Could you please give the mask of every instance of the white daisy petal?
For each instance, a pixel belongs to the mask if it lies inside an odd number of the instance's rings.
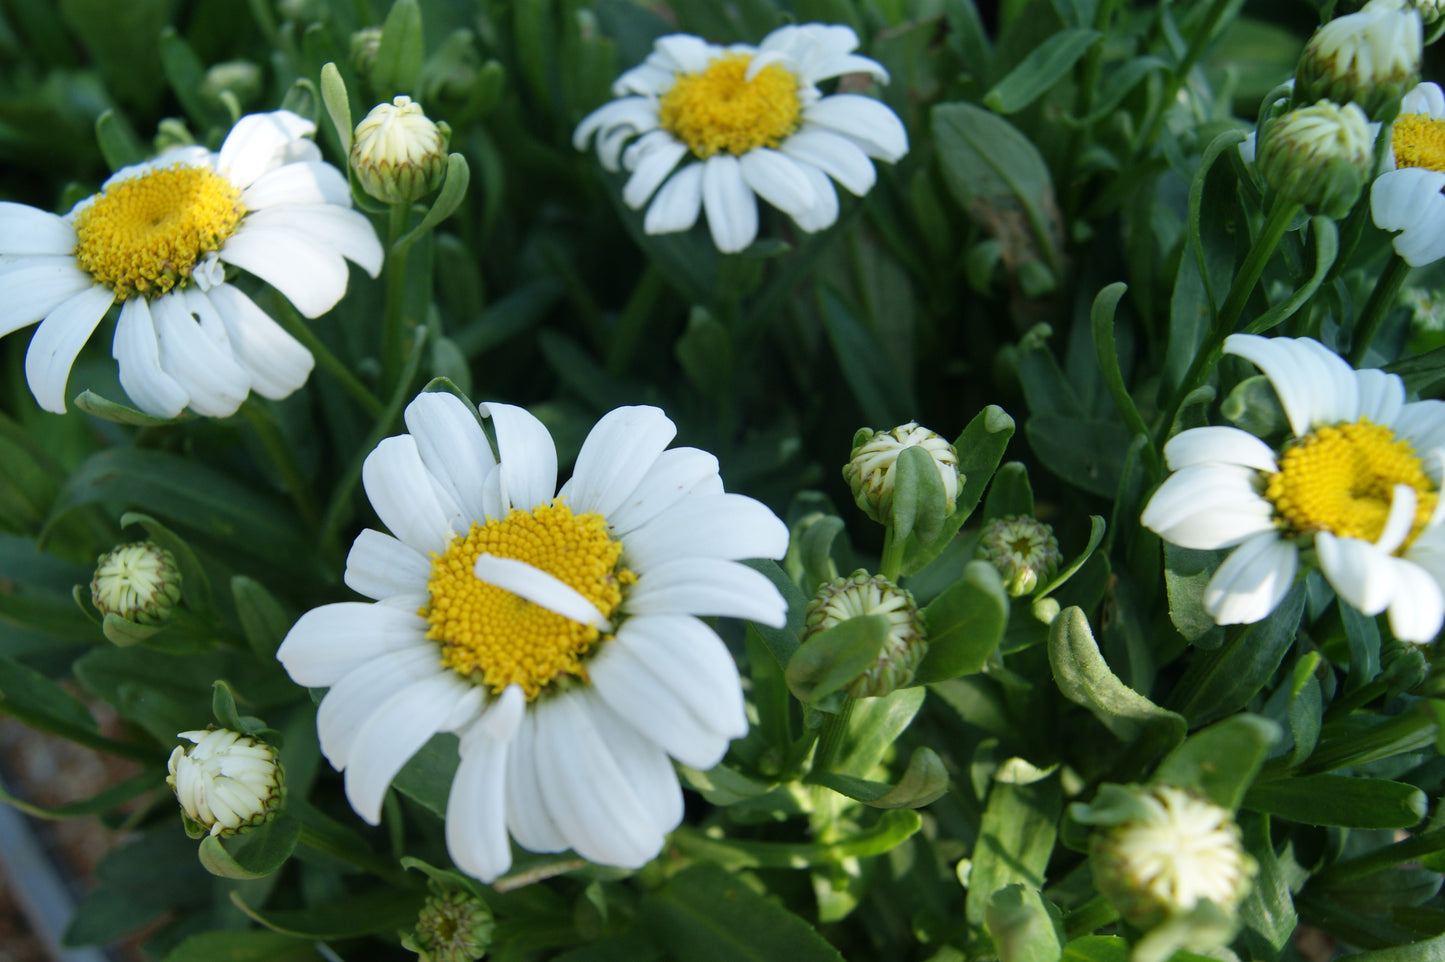
[[[322,752],[335,769],[343,769],[351,762],[353,749],[365,723],[374,716],[381,704],[394,693],[416,682],[456,674],[439,664],[434,645],[422,645],[385,652],[359,665],[339,680],[322,699],[317,714],[317,729]]]
[[[1412,530],[1415,520],[1418,497],[1414,489],[1404,484],[1396,484],[1393,489],[1393,495],[1387,519],[1382,531],[1375,541],[1376,547],[1387,554],[1394,554],[1405,542]]]
[[[655,45],[657,50],[665,54],[680,73],[696,73],[705,70],[711,61],[719,52],[718,48],[694,36],[685,34],[672,34],[656,38]]]
[[[210,289],[205,295],[219,314],[236,360],[248,373],[253,391],[272,400],[279,400],[288,396],[304,384],[314,366],[314,360],[309,350],[271,318],[238,288],[224,283]]]
[[[590,715],[604,741],[609,747],[628,784],[633,786],[654,831],[664,834],[670,832],[680,824],[684,810],[683,798],[678,778],[666,753],[659,746],[612,711],[593,689],[583,693],[588,702]]]
[[[216,170],[242,189],[250,186],[264,174],[279,166],[287,156],[286,151],[294,141],[314,134],[316,125],[289,111],[280,110],[267,113],[248,115],[239,119],[223,143],[216,161]]]
[[[433,477],[456,503],[460,510],[452,529],[465,534],[471,522],[484,520],[487,516],[479,482],[494,469],[496,461],[474,409],[449,392],[441,391],[420,393],[405,409],[405,424],[415,439],[422,462]]]
[[[1430,399],[1422,401],[1406,403],[1390,426],[1397,436],[1408,441],[1418,454],[1445,447],[1445,401]]]
[[[241,203],[249,210],[256,211],[275,206],[329,204],[349,208],[353,202],[345,175],[332,165],[322,162],[297,162],[276,169],[264,175],[242,192]]]
[[[113,342],[112,355],[117,360],[120,382],[129,398],[144,412],[158,417],[173,418],[184,409],[188,401],[188,394],[173,377],[162,370],[158,340],[147,301],[139,296],[127,299],[122,305]]]
[[[826,229],[836,222],[839,211],[839,204],[837,192],[827,174],[814,165],[795,160],[799,169],[809,180],[815,200],[814,206],[810,209],[794,216],[794,220],[803,231],[816,232]]]
[[[586,597],[556,577],[529,564],[515,559],[482,554],[476,560],[474,570],[477,578],[581,624],[597,627],[602,631],[611,631],[611,624]]]
[[[515,734],[507,764],[505,809],[508,830],[519,845],[532,851],[546,853],[563,851],[570,846],[548,810],[537,773],[541,749],[537,741],[536,712],[528,711],[523,716]]]
[[[736,253],[746,248],[756,237],[758,222],[756,197],[745,181],[737,158],[730,154],[718,153],[708,158],[702,165],[701,194],[709,228],[715,244],[723,253]]]
[[[1329,424],[1356,418],[1358,410],[1358,390],[1352,369],[1340,358],[1311,339],[1267,338],[1255,335],[1233,334],[1226,339],[1224,352],[1242,357],[1254,364],[1266,375],[1279,398],[1296,436],[1304,436],[1315,424]]]
[[[569,503],[576,514],[595,510],[608,518],[629,497],[648,474],[676,433],[676,426],[659,408],[648,406],[616,408],[598,420],[583,442],[567,492]]]
[[[494,700],[480,724],[481,728],[491,737],[496,740],[509,742],[514,739],[524,718],[527,702],[521,686],[511,684]]]
[[[856,196],[863,196],[875,185],[876,173],[872,163],[862,149],[845,137],[820,128],[804,127],[779,146],[781,152],[801,162],[813,165],[823,171]]]
[[[212,417],[227,417],[236,411],[249,392],[250,384],[247,374],[226,350],[205,334],[189,309],[183,293],[173,292],[151,301],[150,309],[159,347],[161,368],[173,378],[188,395],[190,407],[200,414]]]
[[[221,259],[258,277],[278,290],[306,317],[315,318],[334,307],[345,293],[348,277],[346,265],[340,253],[328,246],[319,246],[306,237],[287,229],[257,229],[244,226],[219,249]]]
[[[1413,267],[1425,266],[1445,256],[1445,197],[1440,192],[1445,185],[1445,173],[1418,167],[1409,167],[1385,172],[1376,178],[1371,188],[1371,208],[1375,224],[1386,231],[1399,231],[1393,242],[1397,254]]]
[[[781,558],[786,553],[789,535],[786,526],[764,505],[750,498],[734,494],[716,494],[684,499],[633,531],[624,542],[623,563],[639,572],[644,572],[658,564],[687,557],[719,558],[729,560],[752,558]]]
[[[369,220],[359,211],[333,204],[291,204],[264,209],[249,214],[237,235],[252,230],[286,232],[305,239],[316,245],[333,250],[359,266],[373,277],[378,276],[383,262],[382,246]]]
[[[1233,546],[1275,527],[1273,506],[1254,491],[1253,469],[1214,464],[1203,464],[1183,469],[1168,477],[1152,497],[1141,516],[1141,523],[1164,539],[1187,548],[1211,550]]]
[[[448,853],[459,868],[485,882],[491,882],[511,866],[511,849],[507,831],[505,798],[509,743],[495,739],[482,732],[479,726],[475,726],[462,737],[460,748],[461,759],[448,796],[445,831]]]
[[[681,614],[701,616],[723,616],[744,618],[780,629],[787,621],[787,604],[771,581],[761,573],[736,562],[705,558],[683,558],[654,566],[639,578],[637,586],[628,594],[627,611],[631,614]]]
[[[818,200],[811,180],[803,170],[802,165],[778,151],[766,148],[758,148],[748,152],[739,158],[740,169],[748,187],[773,206],[796,218],[805,214],[817,204]]]
[[[480,406],[482,417],[492,419],[496,431],[498,460],[504,503],[525,510],[550,502],[556,491],[557,460],[555,447],[550,434],[542,422],[523,408],[497,402],[488,402]]]
[[[738,682],[738,667],[727,647],[712,629],[696,619],[678,615],[648,615],[629,619],[610,644],[619,644],[630,652],[667,686],[709,730],[729,738],[740,738],[748,733],[748,723],[741,686]]]
[[[1374,369],[1355,371],[1359,394],[1359,416],[1381,425],[1393,425],[1405,406],[1405,390],[1403,382],[1398,376]]]
[[[1373,616],[1383,612],[1390,602],[1394,589],[1392,565],[1390,556],[1369,542],[1356,538],[1335,536],[1328,532],[1318,532],[1315,538],[1315,546],[1324,575],[1339,596],[1364,614]]]
[[[689,230],[696,222],[702,207],[703,164],[689,162],[669,178],[655,195],[644,216],[644,231],[650,235],[671,233]]]
[[[69,255],[77,245],[78,239],[73,227],[63,217],[25,205],[11,202],[0,202],[0,255]]]
[[[625,156],[623,164],[633,171],[622,192],[624,202],[633,209],[640,209],[688,153],[686,145],[674,140],[670,136],[662,135],[666,141],[638,156],[635,166],[628,163]]]
[[[713,455],[695,448],[684,447],[667,450],[657,457],[648,472],[626,498],[607,515],[609,528],[614,537],[622,537],[685,497],[724,493],[717,460]]]
[[[1205,611],[1219,624],[1251,624],[1260,621],[1276,608],[1293,585],[1298,566],[1299,551],[1293,544],[1280,538],[1276,532],[1267,532],[1256,536],[1240,545],[1225,560],[1207,585],[1204,597]]]
[[[871,157],[894,163],[908,152],[907,133],[901,121],[893,111],[879,101],[856,94],[835,94],[824,98],[809,106],[803,115],[805,123],[818,125],[849,138]]]
[[[25,359],[26,379],[40,407],[55,413],[64,413],[67,382],[74,360],[114,301],[114,294],[107,288],[98,285],[87,288],[68,298],[50,311],[32,336]]]
[[[647,97],[635,96],[613,101],[603,105],[592,112],[575,128],[573,136],[574,147],[580,150],[585,149],[589,140],[594,133],[615,128],[639,134],[658,127],[657,104]],[[615,165],[609,169],[616,170]]]
[[[1271,474],[1279,469],[1270,447],[1257,437],[1236,428],[1215,426],[1190,429],[1182,432],[1170,439],[1164,447],[1164,456],[1170,469],[1176,471],[1192,466],[1206,463],[1240,465]]]
[[[114,299],[108,288],[99,285],[87,274],[76,266],[73,258],[68,256],[37,256],[16,258],[0,257],[0,337],[39,321],[65,301],[94,287],[104,290]]]
[[[460,511],[433,482],[422,461],[415,441],[409,434],[383,440],[364,461],[362,477],[364,487],[375,511],[392,534],[410,547],[423,555],[444,550],[454,535],[451,520]]]
[[[430,650],[434,661],[438,661],[434,644],[426,640],[427,622],[413,612],[360,602],[342,602],[321,606],[304,613],[289,630],[277,652],[277,658],[296,683],[310,687],[330,687],[357,668],[385,653],[423,647]]]
[[[344,577],[346,585],[360,594],[378,600],[400,594],[425,592],[431,568],[427,557],[390,535],[364,528],[357,536],[348,555]]]
[[[1445,619],[1445,595],[1439,582],[1424,569],[1406,560],[1392,559],[1393,597],[1387,609],[1391,631],[1399,641],[1421,644],[1433,641],[1438,634]]]

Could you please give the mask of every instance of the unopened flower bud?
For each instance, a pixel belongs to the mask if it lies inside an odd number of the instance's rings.
[[[434,894],[428,897],[418,917],[414,933],[403,937],[402,945],[418,955],[418,962],[474,962],[486,954],[495,925],[491,911],[485,903],[468,892],[459,889]]]
[[[350,156],[351,165],[366,192],[375,199],[392,204],[413,202],[441,185],[446,173],[449,132],[431,121],[420,106],[405,95],[399,95],[389,104],[379,104],[356,126]]]
[[[1408,5],[1417,11],[1420,15],[1424,26],[1430,27],[1436,24],[1445,14],[1445,3],[1440,0],[1409,0]]]
[[[1129,813],[1113,824],[1096,828],[1091,838],[1089,859],[1096,886],[1126,921],[1141,929],[1152,928],[1171,916],[1189,912],[1206,899],[1226,914],[1233,914],[1249,890],[1258,865],[1244,850],[1239,829],[1228,810],[1176,787],[1158,785],[1129,789],[1116,788],[1117,794],[1131,793],[1133,798],[1116,807]]]
[[[897,459],[903,450],[911,446],[920,446],[931,456],[938,470],[946,500],[944,515],[953,514],[961,477],[958,467],[958,457],[953,445],[932,431],[919,426],[916,422],[909,422],[889,431],[877,431],[855,444],[843,474],[852,491],[857,505],[873,520],[886,524],[892,508]]]
[[[1032,593],[1038,585],[1056,574],[1062,561],[1062,556],[1051,526],[1026,515],[1016,515],[994,519],[984,526],[978,548],[978,556],[990,562],[998,571],[1010,596],[1019,597]]]
[[[265,742],[230,729],[214,729],[180,732],[177,737],[193,744],[177,746],[169,757],[167,782],[175,793],[189,826],[213,836],[229,836],[263,823],[280,807],[284,799],[283,775],[275,749]]]
[[[121,545],[99,557],[91,585],[92,602],[103,615],[114,614],[128,621],[143,625],[159,625],[166,621],[181,597],[181,575],[171,552],[152,542],[146,541]]]
[[[836,579],[821,587],[806,609],[802,643],[823,631],[854,618],[870,615],[881,615],[889,621],[888,635],[873,664],[846,686],[847,692],[855,697],[882,696],[908,684],[927,651],[926,633],[919,610],[910,592],[880,575],[869,576],[865,571],[860,570],[847,577]]]
[[[1313,106],[1295,109],[1268,122],[1262,130],[1258,152],[1258,167],[1266,182],[1284,198],[1304,205],[1312,211],[1336,218],[1343,216],[1353,205],[1369,175],[1373,160],[1374,137],[1364,111],[1352,103],[1342,106],[1323,100]]]
[[[1371,117],[1376,117],[1386,104],[1397,101],[1418,82],[1423,44],[1422,13],[1403,0],[1370,0],[1359,12],[1339,17],[1319,27],[1307,42],[1296,69],[1296,102],[1307,103],[1323,98],[1342,104],[1356,103]]]
[[[377,57],[383,32],[381,26],[368,26],[353,33],[350,39],[350,58],[353,68],[364,78],[369,77]]]
[[[235,99],[237,105],[243,107],[255,100],[261,90],[262,78],[259,66],[249,61],[237,60],[215,64],[207,70],[201,88],[201,94],[211,105],[222,105],[222,92],[229,92]]]

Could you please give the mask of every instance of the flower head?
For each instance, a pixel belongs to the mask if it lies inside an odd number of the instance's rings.
[[[612,87],[617,99],[593,111],[574,131],[574,146],[584,150],[595,133],[598,156],[606,170],[630,172],[622,197],[635,210],[652,200],[643,222],[647,234],[687,231],[705,208],[713,241],[722,252],[740,252],[757,237],[757,196],[790,216],[803,231],[816,232],[835,223],[840,205],[831,178],[859,197],[871,190],[877,176],[869,157],[894,163],[908,151],[907,133],[898,117],[881,102],[854,93],[823,96],[816,84],[847,73],[866,73],[885,83],[888,73],[875,61],[852,53],[859,40],[848,26],[786,25],[767,35],[759,46],[708,44],[696,36],[677,34],[660,37],[645,62],[621,75]]]
[[[837,579],[822,586],[809,604],[805,614],[804,644],[815,635],[851,619],[869,615],[881,615],[889,621],[888,635],[874,663],[848,685],[845,690],[855,697],[882,696],[908,684],[927,651],[926,635],[921,614],[910,592],[880,574],[872,576],[861,570],[847,577]]]
[[[891,512],[898,457],[905,448],[918,445],[931,456],[939,473],[946,501],[944,515],[952,514],[962,477],[958,469],[958,457],[953,445],[932,431],[912,421],[887,431],[876,431],[856,443],[842,472],[859,507],[874,521],[886,522]]]
[[[1377,116],[1381,108],[1395,100],[1418,81],[1423,45],[1422,14],[1403,0],[1370,0],[1359,12],[1338,17],[1318,28],[1307,43],[1296,69],[1297,103],[1326,99],[1343,104],[1356,103],[1371,117]]]
[[[1373,160],[1374,137],[1366,114],[1354,103],[1340,106],[1325,99],[1313,106],[1298,108],[1267,121],[1261,131],[1257,151],[1257,164],[1266,182],[1284,197],[1332,217],[1342,217],[1353,205],[1369,174]]]
[[[1132,790],[1131,818],[1095,830],[1091,838],[1089,859],[1096,886],[1126,921],[1142,929],[1151,928],[1172,915],[1186,913],[1206,899],[1226,913],[1233,913],[1249,890],[1257,866],[1243,848],[1239,829],[1226,809],[1173,786],[1158,785]]]
[[[978,548],[979,556],[989,561],[998,571],[1009,594],[1015,598],[1030,594],[1038,585],[1056,573],[1063,558],[1051,526],[1026,515],[998,517],[984,525]]]
[[[1371,209],[1376,226],[1388,231],[1399,231],[1393,242],[1397,254],[1413,267],[1425,266],[1445,256],[1445,232],[1439,228],[1445,223],[1445,195],[1440,194],[1445,185],[1445,94],[1436,83],[1422,83],[1402,99],[1401,110],[1392,127],[1386,171],[1377,177],[1371,188]]]
[[[305,382],[313,364],[311,354],[226,278],[225,264],[248,271],[275,287],[309,318],[330,310],[346,291],[348,258],[376,276],[383,253],[370,221],[354,210],[345,176],[324,161],[310,137],[315,125],[292,112],[278,111],[241,117],[216,154],[197,146],[175,147],[144,163],[121,169],[64,217],[16,203],[0,202],[0,335],[40,321],[26,355],[26,379],[40,406],[63,413],[68,375],[77,355],[114,302],[122,304],[112,347],[122,386],[141,411],[172,418],[188,406],[200,415],[223,417],[234,413],[251,390],[270,398],[283,398]]]
[[[182,732],[176,736],[193,744],[177,746],[169,757],[167,783],[173,789],[187,819],[209,835],[229,836],[266,822],[285,800],[282,770],[273,747],[250,736],[227,729]]]
[[[1255,436],[1229,426],[1187,429],[1169,441],[1163,453],[1173,473],[1154,494],[1142,515],[1142,523],[1166,540],[1184,547],[1207,550],[1234,549],[1211,579],[1204,594],[1204,608],[1219,624],[1254,623],[1271,613],[1294,583],[1302,555],[1317,564],[1339,597],[1370,617],[1387,610],[1394,635],[1402,641],[1429,642],[1440,631],[1445,609],[1445,516],[1439,509],[1441,472],[1445,459],[1445,401],[1406,402],[1401,378],[1375,370],[1356,370],[1315,340],[1231,335],[1224,351],[1250,360],[1268,377],[1288,418],[1292,435],[1275,451]]]
[[[308,612],[291,628],[277,655],[297,684],[330,688],[317,714],[322,751],[340,769],[352,808],[376,824],[388,785],[407,759],[438,731],[459,734],[461,759],[448,800],[446,835],[451,857],[462,870],[489,881],[510,867],[509,835],[525,848],[548,853],[571,848],[593,862],[637,868],[655,856],[682,816],[682,797],[669,756],[695,768],[710,769],[747,727],[738,672],[726,646],[700,618],[723,614],[782,626],[787,605],[769,580],[738,560],[783,557],[789,541],[786,527],[760,502],[723,491],[715,457],[694,448],[666,449],[677,429],[656,407],[623,407],[606,414],[585,438],[571,479],[557,490],[557,452],[545,427],[524,409],[489,401],[479,410],[495,427],[495,455],[475,410],[449,393],[423,393],[405,411],[409,434],[383,440],[364,462],[363,482],[373,507],[393,535],[363,530],[347,558],[346,584],[375,602],[330,604]]]
[[[379,104],[356,126],[350,157],[351,165],[366,192],[375,199],[391,204],[415,201],[440,186],[446,174],[449,133],[430,120],[420,105],[404,95],[397,95],[390,104]]]
[[[461,889],[435,892],[428,897],[420,912],[413,933],[402,938],[403,946],[418,955],[418,962],[474,962],[484,957],[495,928],[493,916],[487,905],[471,893]]]
[[[149,541],[120,545],[99,557],[91,586],[91,597],[96,608],[104,615],[114,614],[129,621],[144,625],[158,625],[164,623],[181,597],[181,574],[171,552]]]

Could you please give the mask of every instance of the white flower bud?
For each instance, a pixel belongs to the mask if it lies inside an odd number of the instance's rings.
[[[92,602],[103,615],[114,614],[128,621],[143,625],[159,625],[166,621],[181,597],[181,576],[174,557],[171,552],[149,541],[121,545],[99,557],[91,586]]]
[[[275,749],[266,743],[247,735],[227,729],[179,732],[178,737],[194,744],[176,747],[169,758],[167,782],[174,792],[188,821],[210,835],[229,836],[265,822],[280,806],[284,798],[283,776]]]
[[[862,569],[849,576],[837,579],[821,587],[806,609],[802,644],[819,633],[851,619],[868,615],[883,615],[889,622],[888,635],[874,663],[848,685],[846,690],[856,698],[885,695],[909,683],[927,651],[926,635],[920,612],[911,593],[881,575],[870,576]]]
[[[920,426],[915,422],[908,422],[889,431],[877,431],[854,447],[843,473],[859,507],[873,520],[885,524],[891,512],[897,460],[904,447],[921,446],[932,458],[938,470],[946,500],[944,515],[953,514],[961,481],[957,453],[952,445],[934,432]]]
[[[1272,119],[1262,128],[1256,163],[1267,184],[1284,197],[1330,217],[1340,218],[1352,207],[1369,175],[1373,161],[1374,134],[1363,110],[1353,102],[1342,106],[1322,99],[1315,105],[1296,109]]]
[[[1418,82],[1423,45],[1422,13],[1403,0],[1370,0],[1359,12],[1336,18],[1318,28],[1307,43],[1296,70],[1296,102],[1308,103],[1323,98],[1339,103],[1356,103],[1373,118],[1383,106],[1398,99]]]
[[[379,104],[356,126],[350,157],[351,165],[366,192],[375,199],[391,204],[413,202],[440,186],[447,171],[447,151],[450,132],[431,121],[418,103],[400,94],[389,104]]]

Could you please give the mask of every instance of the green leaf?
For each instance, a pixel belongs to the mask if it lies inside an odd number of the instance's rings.
[[[829,286],[819,286],[817,293],[820,314],[843,375],[867,424],[899,425],[906,422],[917,406],[907,378],[895,368],[874,332],[863,323],[849,306]]]
[[[1049,596],[1070,580],[1089,560],[1098,546],[1102,542],[1106,528],[1106,523],[1102,517],[1095,515],[1090,515],[1090,535],[1084,549],[1038,592],[1037,598],[1041,599]]]
[[[160,426],[184,422],[194,419],[194,415],[185,412],[172,419],[162,418],[147,414],[127,405],[111,401],[89,390],[85,390],[74,398],[73,402],[78,409],[101,419],[122,424],[146,427]]]
[[[411,930],[426,899],[426,890],[407,890],[384,886],[360,894],[350,895],[300,910],[281,910],[269,911],[250,906],[235,889],[231,893],[231,901],[246,915],[275,933],[312,940],[336,940],[381,933],[390,934],[398,929]]]
[[[974,560],[966,564],[958,581],[922,610],[928,632],[928,651],[915,673],[913,684],[918,685],[941,681],[979,671],[1002,639],[1008,622],[1009,600],[996,569],[986,561]]]
[[[1420,942],[1383,949],[1357,953],[1350,956],[1351,962],[1445,962],[1445,934],[1435,938]]]
[[[913,750],[907,769],[895,786],[830,772],[811,777],[810,781],[824,786],[875,808],[918,808],[929,804],[941,797],[948,789],[948,774],[941,759],[933,750],[925,746],[919,746]]]
[[[1424,793],[1414,786],[1385,779],[1320,774],[1293,777],[1258,783],[1249,790],[1242,804],[1246,808],[1305,824],[1368,829],[1410,828],[1418,824],[1427,812],[1428,800]]]
[[[687,328],[674,345],[674,353],[690,380],[704,398],[717,399],[724,397],[734,382],[732,340],[726,328],[711,313],[701,306],[694,306],[689,314]]]
[[[764,641],[780,668],[786,668],[799,646],[799,635],[802,629],[804,613],[809,600],[775,561],[753,559],[742,562],[765,575],[781,593],[788,606],[788,622],[783,628],[775,628],[749,621],[749,630],[754,632]]]
[[[99,731],[89,710],[85,705],[59,685],[32,669],[8,658],[0,657],[0,712],[15,717],[35,727],[59,734],[75,729],[91,732]]]
[[[1012,884],[996,891],[990,899],[985,912],[985,926],[993,940],[1001,962],[1059,962],[1062,956],[1064,939],[1058,908],[1045,900],[1035,888],[1022,884]]]
[[[899,542],[913,535],[921,544],[931,544],[943,530],[947,499],[938,467],[930,454],[920,446],[905,447],[899,454],[895,466],[894,488],[890,519],[894,538]]]
[[[799,700],[807,704],[815,704],[847,686],[874,664],[888,637],[890,623],[884,615],[860,615],[840,623],[813,636],[794,653],[786,669],[786,677],[789,688]]]
[[[956,497],[954,513],[945,520],[936,538],[926,546],[911,538],[905,545],[903,568],[904,574],[916,574],[947,547],[954,535],[974,511],[997,468],[1015,429],[1015,422],[1003,409],[995,405],[989,405],[975,415],[953,444],[959,458],[958,467],[961,476],[960,489]]]
[[[681,872],[656,891],[644,896],[639,908],[640,918],[650,937],[674,957],[695,962],[761,962],[772,959],[787,959],[791,962],[842,962],[843,957],[805,921],[749,887],[743,880],[713,865],[700,864]]]
[[[1236,810],[1263,763],[1268,751],[1280,737],[1280,727],[1272,721],[1257,715],[1241,714],[1221,721],[1192,735],[1166,756],[1150,779],[1150,783],[1173,785],[1200,793],[1218,805],[1231,811]]]
[[[1248,817],[1240,820],[1246,849],[1256,861],[1259,869],[1249,892],[1238,910],[1244,928],[1242,937],[1251,950],[1251,959],[1277,959],[1292,937],[1298,925],[1298,918],[1290,891],[1288,877],[1276,854],[1270,836],[1269,819],[1265,817]]]
[[[112,109],[106,109],[95,120],[95,132],[98,145],[107,165],[112,172],[124,167],[139,163],[145,159],[147,151],[123,115]]]
[[[412,92],[425,55],[422,13],[417,0],[394,0],[383,26],[382,36],[370,76],[370,82],[383,99],[390,99],[394,94]]]
[[[1046,869],[1054,847],[1062,804],[1062,796],[1057,775],[1025,785],[995,781],[989,792],[973,854],[965,906],[969,924],[983,925],[989,903],[996,891],[1018,882],[1038,890],[1044,886]]]
[[[1091,935],[1072,940],[1064,948],[1061,962],[1128,962],[1129,953],[1128,944],[1123,938],[1116,936],[1097,936]]]
[[[1172,749],[1183,740],[1188,726],[1182,716],[1159,707],[1126,685],[1112,672],[1099,650],[1085,615],[1075,606],[1060,613],[1052,624],[1049,641],[1049,658],[1057,684],[1067,699],[1088,709],[1112,732],[1123,741],[1135,744],[1138,754],[1150,757]]]
[[[470,180],[470,169],[464,157],[459,153],[448,154],[448,165],[444,181],[436,199],[417,226],[396,241],[391,250],[391,256],[396,257],[433,230],[457,210],[465,196]]]
[[[859,699],[855,704],[843,742],[832,767],[835,773],[866,777],[892,748],[899,735],[908,727],[924,702],[926,690],[919,686],[897,690],[886,696]]]
[[[1067,482],[1091,494],[1111,499],[1116,495],[1122,475],[1122,469],[1131,441],[1131,435],[1125,426],[1117,422],[1084,417],[1038,415],[1030,417],[1024,426],[1030,446],[1048,469]]]
[[[294,620],[268,590],[260,582],[242,575],[235,575],[231,581],[232,593],[241,627],[253,651],[263,660],[271,660]]]
[[[429,809],[440,818],[445,819],[448,794],[459,760],[456,736],[446,733],[436,734],[406,763],[393,781],[394,788]]]
[[[344,80],[335,64],[328,61],[322,68],[320,74],[320,91],[323,103],[339,139],[342,154],[349,156],[350,152],[353,129],[351,118],[349,97]]]
[[[190,45],[173,27],[167,26],[159,35],[159,54],[162,68],[174,94],[198,132],[204,132],[214,126],[223,126],[228,118],[205,101],[201,93],[205,79],[205,67]]]
[[[321,954],[313,939],[300,939],[273,932],[249,930],[245,931],[210,931],[189,937],[165,956],[163,962],[314,962],[324,962],[328,957]]]
[[[97,815],[111,810],[132,800],[145,792],[158,789],[164,782],[164,772],[159,769],[148,769],[118,784],[109,787],[88,798],[49,807],[36,805],[19,798],[0,788],[0,800],[34,817],[49,820],[59,820]]]
[[[993,482],[989,488],[983,511],[984,518],[989,521],[1011,516],[1034,516],[1034,495],[1028,478],[1027,467],[1021,462],[1013,461],[1002,465],[993,476]]]
[[[985,95],[983,99],[985,106],[998,113],[1007,114],[1015,113],[1027,107],[1065,77],[1079,59],[1102,35],[1094,29],[1077,27],[1058,32],[1039,45]]]
[[[1182,548],[1164,541],[1165,572],[1164,578],[1169,604],[1169,613],[1171,621],[1185,639],[1205,649],[1216,649],[1223,642],[1225,632],[1205,610],[1203,602],[1204,591],[1223,557],[1221,552]]]
[[[282,811],[265,824],[224,841],[218,836],[209,835],[199,844],[198,853],[201,863],[210,873],[219,877],[233,879],[253,879],[263,877],[276,871],[289,859],[300,837],[301,825],[299,820]]]

